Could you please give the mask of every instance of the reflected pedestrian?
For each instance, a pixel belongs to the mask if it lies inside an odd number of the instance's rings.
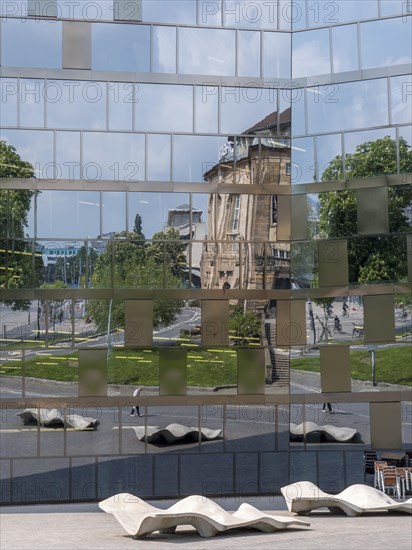
[[[326,412],[326,407],[328,408],[328,412],[331,413],[333,413],[334,412],[332,408],[331,403],[323,403],[322,412]]]
[[[144,416],[140,414],[140,409],[138,405],[137,406],[133,405],[132,408],[130,416]],[[139,396],[140,395],[142,390],[142,386],[140,386],[136,388],[133,393],[133,397]]]

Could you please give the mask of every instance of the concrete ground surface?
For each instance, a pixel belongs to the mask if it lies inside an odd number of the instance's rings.
[[[260,550],[291,548],[307,549],[348,550],[372,547],[376,550],[385,550],[389,548],[399,550],[412,548],[412,525],[411,516],[404,514],[371,514],[353,518],[321,511],[301,518],[310,522],[310,527],[294,527],[274,533],[263,533],[251,530],[240,530],[224,533],[212,538],[202,538],[190,527],[181,526],[174,535],[153,534],[146,539],[138,540],[128,535],[113,516],[100,511],[97,504],[46,505],[2,507],[0,517],[0,550],[50,549],[69,550],[120,550],[124,549],[171,550],[180,545],[189,550],[205,549],[219,550],[234,549],[247,550],[258,544]],[[245,499],[213,499],[227,510],[235,510],[244,501],[262,510],[283,515],[287,513],[283,497],[252,497]],[[176,501],[148,501],[159,508],[166,508]]]

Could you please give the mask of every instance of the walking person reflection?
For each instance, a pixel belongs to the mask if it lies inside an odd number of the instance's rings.
[[[133,405],[132,408],[130,415],[131,416],[144,416],[140,414],[140,409],[138,405],[137,406]],[[133,393],[133,397],[139,396],[140,395],[142,390],[142,386],[140,386],[136,388]]]

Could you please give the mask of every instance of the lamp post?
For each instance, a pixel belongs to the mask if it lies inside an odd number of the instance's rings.
[[[376,377],[375,358],[375,351],[377,348],[377,346],[375,345],[368,345],[367,348],[368,350],[371,354],[372,377],[372,385],[375,386],[377,385],[376,381]]]

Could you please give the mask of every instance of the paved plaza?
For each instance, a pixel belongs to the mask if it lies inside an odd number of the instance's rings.
[[[0,550],[50,549],[77,550],[111,549],[115,550],[130,549],[165,550],[174,549],[180,545],[190,550],[203,549],[219,550],[234,549],[249,549],[257,544],[261,550],[292,548],[303,550],[317,549],[340,550],[344,548],[352,550],[372,547],[377,550],[392,548],[397,550],[410,549],[412,542],[411,517],[404,514],[371,514],[354,518],[350,518],[343,515],[334,515],[321,511],[306,518],[310,521],[310,527],[297,527],[269,534],[256,531],[234,531],[211,538],[202,538],[190,527],[180,527],[175,535],[166,535],[154,534],[143,540],[137,540],[127,534],[114,517],[99,510],[97,504],[74,504],[70,505],[43,505],[20,507],[4,507],[0,517]],[[280,514],[287,514],[285,503],[282,497],[250,497],[245,501],[262,510]],[[218,500],[219,504],[229,510],[234,510],[241,504],[241,500],[233,498]],[[176,501],[148,501],[153,505],[166,508]]]

